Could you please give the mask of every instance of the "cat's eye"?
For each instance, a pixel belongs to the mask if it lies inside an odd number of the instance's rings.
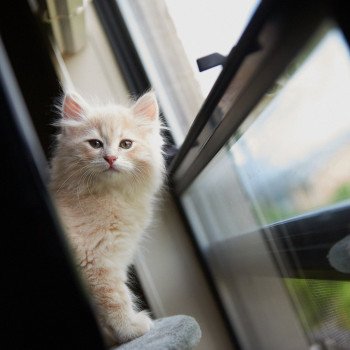
[[[133,143],[133,141],[126,139],[125,139],[121,141],[119,145],[121,148],[126,149],[130,149]]]
[[[100,141],[96,139],[91,139],[93,140],[88,140],[89,143],[91,147],[95,148],[96,149],[101,148],[103,147],[103,143]]]

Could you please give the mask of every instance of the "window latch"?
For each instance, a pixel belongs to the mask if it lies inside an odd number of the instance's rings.
[[[200,72],[213,68],[217,66],[223,66],[227,60],[227,56],[225,56],[215,52],[206,56],[204,56],[196,60],[198,68]],[[260,44],[255,42],[254,41],[247,49],[245,55],[246,56],[250,54],[254,53],[260,50],[261,48]],[[235,52],[236,50],[236,46],[234,46],[231,52]]]
[[[227,57],[222,55],[218,53],[213,53],[206,56],[200,58],[196,60],[198,68],[200,72],[207,70],[220,65],[223,66],[226,61]]]

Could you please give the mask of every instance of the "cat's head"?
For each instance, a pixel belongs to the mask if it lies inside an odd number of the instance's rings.
[[[58,122],[61,132],[58,137],[58,141],[56,153],[53,159],[52,170],[56,187],[65,182],[67,186],[78,186],[82,189],[108,188],[110,186],[124,187],[133,186],[159,186],[163,170],[163,158],[161,149],[163,142],[160,132],[161,126],[158,105],[154,93],[149,92],[140,97],[131,107],[125,107],[113,104],[95,105],[86,102],[82,97],[75,93],[70,93],[65,96],[61,108],[61,117]]]

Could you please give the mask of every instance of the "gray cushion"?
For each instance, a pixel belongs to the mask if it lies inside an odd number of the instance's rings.
[[[126,343],[113,348],[113,350],[183,350],[192,349],[199,343],[201,336],[201,331],[199,326],[195,319],[189,316],[177,315],[156,320],[151,330],[143,336]]]

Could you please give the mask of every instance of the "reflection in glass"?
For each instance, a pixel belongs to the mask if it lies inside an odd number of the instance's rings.
[[[208,261],[232,321],[239,330],[242,323],[249,324],[249,335],[245,334],[244,327],[239,331],[242,342],[248,350],[259,344],[260,349],[287,348],[282,339],[292,335],[285,329],[295,329],[306,342],[295,347],[298,341],[294,336],[291,349],[302,349],[309,343],[317,342],[333,344],[335,349],[350,349],[350,275],[333,275],[343,280],[328,280],[323,271],[323,263],[318,263],[318,256],[326,261],[329,277],[335,269],[329,263],[327,253],[336,242],[347,235],[343,229],[326,232],[322,224],[310,231],[312,221],[332,223],[332,213],[346,212],[350,204],[350,126],[349,106],[350,86],[350,68],[347,44],[338,29],[326,29],[318,36],[289,68],[246,120],[237,132],[197,178],[182,197],[199,244]],[[313,260],[301,251],[307,246],[314,260],[305,262],[300,259]],[[299,318],[299,325],[292,322],[295,310]],[[272,344],[268,338],[269,330],[277,340]],[[291,227],[297,227],[297,233],[291,231]],[[310,273],[304,266],[312,266]],[[282,322],[284,326],[277,332]],[[344,225],[349,232],[350,226]]]
[[[262,223],[268,223],[294,216],[301,213],[343,200],[349,199],[350,189],[350,163],[348,159],[350,152],[350,130],[348,100],[350,93],[350,69],[347,50],[339,34],[335,30],[329,32],[301,66],[289,79],[245,134],[231,149],[235,161],[243,184],[257,203],[256,208]]]

